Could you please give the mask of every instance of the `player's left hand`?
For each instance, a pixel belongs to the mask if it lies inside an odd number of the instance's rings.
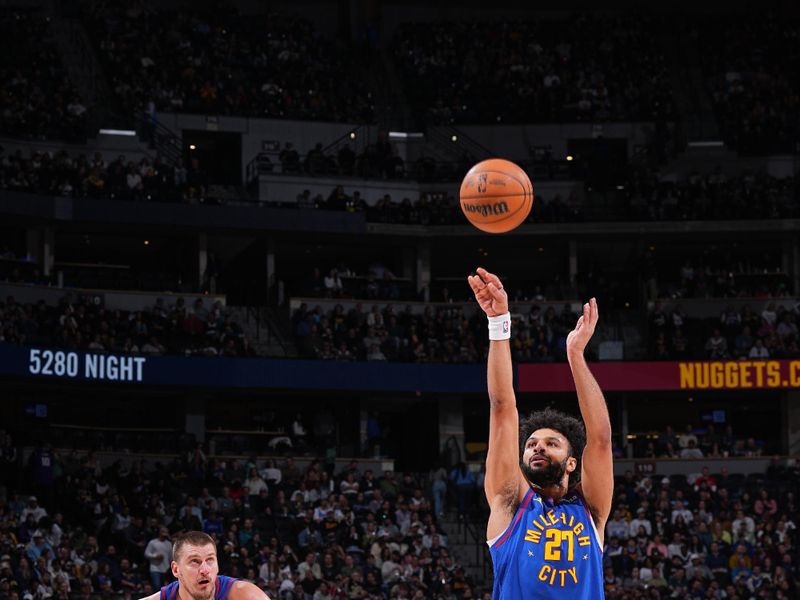
[[[492,317],[504,314],[509,311],[508,304],[508,298],[501,282],[497,275],[490,273],[483,268],[479,267],[476,271],[476,275],[472,275],[468,277],[468,282],[474,293],[476,299],[482,310],[486,313],[488,317]]]
[[[595,330],[598,321],[599,315],[596,299],[592,297],[589,302],[583,305],[583,313],[579,318],[574,329],[568,334],[566,344],[567,352],[568,356],[573,355],[582,355]]]

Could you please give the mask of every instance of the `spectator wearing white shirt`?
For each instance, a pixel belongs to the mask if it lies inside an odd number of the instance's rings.
[[[732,532],[734,537],[734,541],[737,541],[743,537],[752,543],[754,541],[755,525],[754,520],[750,517],[745,515],[744,510],[738,509],[736,514],[736,518],[732,523]]]
[[[60,513],[56,513],[53,517],[53,521],[50,530],[46,536],[46,540],[53,548],[57,548],[61,544],[61,540],[63,535],[63,530],[61,526],[63,523],[63,515]]]
[[[328,275],[323,278],[323,283],[326,296],[330,296],[337,297],[341,295],[343,288],[342,281],[336,269],[331,269]]]
[[[708,338],[705,347],[707,354],[707,358],[714,359],[723,359],[728,357],[728,347],[727,340],[720,333],[719,329],[715,329],[711,337]]]
[[[255,468],[251,468],[248,477],[243,484],[250,498],[260,496],[262,490],[268,491],[268,487],[265,481],[260,476]]]
[[[316,559],[316,554],[309,552],[306,557],[306,560],[300,563],[297,568],[298,572],[299,580],[303,580],[305,577],[307,572],[310,572],[315,579],[320,580],[322,579],[322,574],[320,566]]]
[[[675,532],[671,543],[667,547],[669,558],[671,559],[676,556],[683,557],[686,555],[685,546],[682,542],[680,533]]]
[[[325,519],[328,513],[334,509],[330,505],[327,499],[323,499],[320,503],[320,505],[315,508],[313,514],[313,520],[318,523],[319,523]]]
[[[675,503],[675,507],[672,511],[671,516],[671,523],[674,524],[678,516],[681,516],[687,524],[693,521],[693,515],[691,511],[685,508],[682,501],[678,501]]]
[[[278,485],[282,480],[282,474],[281,470],[277,467],[274,460],[271,459],[267,461],[266,467],[262,470],[261,475],[264,480],[269,484]]]
[[[360,484],[355,479],[354,472],[349,472],[341,482],[340,485],[340,493],[345,496],[349,500],[351,500],[357,496],[360,489]]]
[[[768,359],[770,356],[769,349],[763,345],[763,340],[759,338],[755,342],[748,353],[748,357],[754,359]]]
[[[39,520],[48,514],[45,508],[38,505],[38,500],[36,496],[30,496],[28,500],[28,505],[22,512],[20,516],[20,522],[27,520],[28,515],[32,515],[35,523],[38,524]]]
[[[136,168],[134,164],[131,161],[128,166],[128,171],[126,177],[126,181],[128,189],[131,193],[142,190],[142,179],[141,175]]]
[[[165,575],[169,567],[172,556],[172,544],[169,540],[168,535],[168,530],[164,527],[160,528],[158,537],[150,540],[145,549],[145,557],[150,563],[149,571],[153,589],[158,590],[163,586],[165,579]]]
[[[681,450],[680,454],[681,458],[686,459],[695,459],[704,457],[702,450],[696,446],[696,441],[692,439],[689,441],[689,445]]]
[[[777,318],[777,314],[775,310],[774,303],[769,302],[761,314],[762,318],[772,327],[775,323]]]
[[[637,514],[636,518],[632,519],[629,524],[629,537],[636,537],[639,531],[639,527],[643,527],[648,537],[652,534],[652,524],[646,517],[644,507],[637,508]]]
[[[366,357],[368,361],[383,361],[387,360],[386,357],[377,344],[372,344],[369,348],[369,350]]]
[[[622,516],[621,510],[616,509],[613,514],[614,518],[607,523],[606,528],[606,534],[610,537],[615,537],[621,539],[627,539],[629,536],[629,525]]]
[[[678,444],[681,449],[689,447],[690,442],[694,441],[695,445],[696,445],[698,441],[696,436],[693,432],[693,428],[691,424],[687,424],[684,433],[678,435]]]

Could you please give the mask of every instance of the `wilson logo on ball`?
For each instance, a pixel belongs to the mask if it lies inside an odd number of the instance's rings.
[[[471,204],[466,202],[462,202],[463,210],[467,213],[474,213],[485,217],[488,216],[505,214],[509,212],[508,204],[504,201],[503,201],[492,204]]]

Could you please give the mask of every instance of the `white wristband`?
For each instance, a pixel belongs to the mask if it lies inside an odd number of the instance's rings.
[[[488,317],[489,340],[506,340],[511,338],[511,317],[509,312],[504,314],[492,317]]]

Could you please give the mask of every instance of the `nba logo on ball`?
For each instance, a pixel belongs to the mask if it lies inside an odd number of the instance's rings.
[[[513,162],[496,158],[482,161],[471,168],[462,181],[460,192],[460,202],[462,210],[469,221],[480,230],[492,233],[502,233],[510,231],[522,223],[530,213],[533,201],[533,187],[525,171]]]

